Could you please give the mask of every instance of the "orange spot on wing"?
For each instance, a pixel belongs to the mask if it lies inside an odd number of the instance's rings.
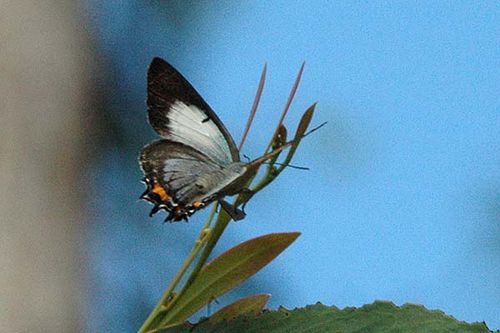
[[[195,202],[191,205],[196,209],[198,209],[205,206],[206,205],[202,202],[198,201]]]
[[[153,187],[152,192],[158,194],[163,202],[167,202],[171,200],[172,198],[166,191],[162,186],[157,183],[155,183]]]

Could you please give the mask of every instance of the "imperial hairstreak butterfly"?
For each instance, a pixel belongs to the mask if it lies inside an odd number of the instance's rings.
[[[217,200],[233,219],[242,219],[245,214],[222,199],[226,196],[241,193],[262,162],[275,155],[277,150],[249,163],[241,163],[238,149],[233,139],[219,118],[188,81],[173,67],[161,58],[154,58],[149,67],[147,78],[147,101],[149,121],[154,130],[163,138],[144,147],[140,155],[140,164],[145,176],[144,180],[147,187],[141,198],[154,204],[150,216],[162,209],[168,212],[167,221],[176,221],[185,220],[195,212]]]

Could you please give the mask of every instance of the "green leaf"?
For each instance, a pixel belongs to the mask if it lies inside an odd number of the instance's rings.
[[[168,311],[162,321],[163,325],[170,325],[174,323],[182,322],[212,300],[216,298],[238,285],[270,262],[292,243],[301,234],[296,232],[288,233],[276,233],[270,234],[249,240],[240,244],[225,252],[204,267],[200,272],[196,279],[179,299],[173,308]]]
[[[209,319],[212,322],[216,322],[233,319],[241,315],[248,314],[252,314],[256,315],[262,312],[270,297],[270,294],[261,294],[257,295],[254,295],[242,298],[224,307],[212,315]]]
[[[304,113],[302,116],[300,121],[295,135],[295,139],[298,139],[302,137],[305,133],[312,119],[314,112],[317,103],[313,103]]]
[[[297,128],[294,139],[295,143],[291,147],[284,161],[282,166],[277,170],[279,174],[291,161],[297,149],[309,126],[313,116],[316,105],[316,103],[314,103],[306,110],[301,118],[300,122]]]
[[[271,146],[273,150],[279,147],[286,143],[287,135],[287,130],[286,128],[283,124],[279,125],[279,126],[277,130],[277,134],[275,139]],[[280,155],[280,153],[279,153],[269,160],[269,163],[268,168],[273,170],[274,166],[273,165],[277,160]]]
[[[358,308],[346,308],[341,310],[335,307],[330,307],[320,304],[305,307],[289,311],[283,308],[276,311],[263,312],[259,315],[249,315],[241,316],[233,320],[221,322],[202,321],[195,325],[189,323],[158,331],[162,333],[231,333],[235,332],[256,333],[264,332],[271,333],[279,333],[302,332],[306,333],[325,332],[333,332],[350,333],[359,332],[382,333],[440,333],[444,332],[463,333],[486,333],[490,332],[487,326],[483,323],[468,324],[445,314],[441,311],[430,311],[420,305],[408,304],[399,307],[390,302],[378,302]]]

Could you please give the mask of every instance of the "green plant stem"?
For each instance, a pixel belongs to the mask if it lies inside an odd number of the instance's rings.
[[[161,312],[167,311],[167,305],[174,290],[204,245],[209,238],[211,231],[209,228],[217,209],[217,204],[215,204],[211,211],[209,216],[198,237],[189,255],[186,259],[178,272],[171,282],[167,289],[162,296],[160,300],[148,317],[139,330],[139,333],[148,332],[149,327]]]
[[[181,290],[174,297],[168,304],[164,310],[168,315],[159,322],[159,327],[174,323],[169,322],[168,312],[178,301],[185,292],[191,285],[198,275],[198,274],[203,267],[211,253],[231,219],[229,215],[222,209],[221,210],[215,223],[215,224],[210,233],[209,239],[207,241],[203,251]]]
[[[197,240],[195,246],[192,248],[191,252],[184,262],[180,269],[174,278],[156,306],[150,314],[138,332],[146,332],[151,324],[156,318],[160,313],[165,311],[165,305],[169,300],[171,296],[173,291],[199,252],[203,245],[202,241]]]

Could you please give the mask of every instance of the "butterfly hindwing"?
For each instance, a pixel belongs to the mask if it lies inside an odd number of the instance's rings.
[[[147,100],[149,121],[157,133],[166,139],[181,143],[203,153],[214,162],[220,165],[226,165],[240,160],[238,150],[230,134],[210,107],[197,92],[193,87],[178,71],[165,61],[159,58],[154,58],[150,65],[148,72],[148,95]]]
[[[170,212],[169,218],[175,220],[187,218],[198,209],[218,198],[219,192],[245,172],[245,168],[238,165],[241,163],[234,163],[227,167],[218,165],[205,155],[191,147],[178,142],[167,140],[159,140],[143,148],[140,157],[140,163],[143,170],[148,188],[142,197],[154,203],[153,213],[162,208]]]

